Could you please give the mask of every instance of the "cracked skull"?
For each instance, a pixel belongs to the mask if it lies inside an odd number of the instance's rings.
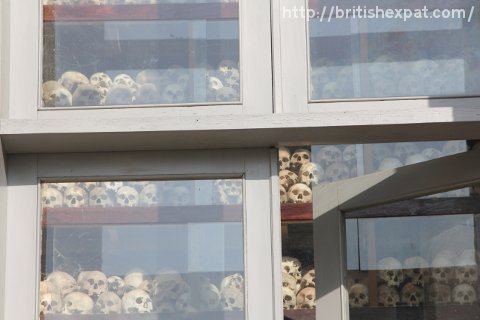
[[[139,194],[137,190],[132,187],[128,186],[123,186],[118,189],[116,202],[119,206],[130,207],[135,207],[138,205],[139,201]]]
[[[289,170],[281,170],[279,173],[279,177],[280,185],[283,187],[288,191],[290,187],[299,182],[298,175],[293,172]]]
[[[317,185],[325,179],[324,175],[325,175],[324,171],[322,167],[312,162],[308,162],[301,166],[299,173],[300,181],[306,185],[308,186],[312,186]]]
[[[102,294],[107,291],[107,277],[103,272],[99,271],[84,271],[79,274],[77,282],[80,286],[84,292],[94,299],[98,298]]]
[[[302,278],[301,271],[301,264],[299,260],[295,258],[286,256],[282,258],[282,271],[292,276],[296,279],[297,283],[301,283],[300,282]]]
[[[128,314],[135,313],[151,313],[153,309],[152,299],[150,297],[147,292],[141,289],[135,289],[128,292],[123,296],[122,300],[122,304],[124,312]]]
[[[124,293],[126,289],[125,281],[120,277],[118,276],[111,276],[107,278],[107,287],[108,291],[116,293],[119,297],[123,296]]]

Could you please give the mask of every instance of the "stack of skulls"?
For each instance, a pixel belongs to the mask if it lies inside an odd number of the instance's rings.
[[[279,169],[280,191],[281,203],[312,203],[312,193],[311,186],[319,183],[324,171],[315,164],[311,162],[311,154],[309,150],[302,148],[296,149],[292,154],[288,148],[281,147],[279,150]]]
[[[187,283],[179,273],[173,270],[161,270],[154,276],[145,275],[141,270],[133,270],[123,277],[116,275],[108,276],[100,271],[82,271],[76,279],[68,273],[60,271],[55,271],[49,274],[40,284],[40,314],[65,314],[69,315],[86,314],[116,314],[165,313],[231,310],[244,311],[244,289],[243,276],[237,273],[223,278],[220,285],[220,289],[207,278],[201,277],[190,286]]]
[[[283,307],[285,310],[298,309],[311,309],[315,308],[315,270],[312,269],[302,274],[302,269],[300,261],[295,258],[286,256],[282,258],[282,285]]]
[[[379,260],[377,267],[377,300],[378,306],[388,307],[405,306],[437,305],[454,304],[472,304],[477,303],[478,269],[473,250],[465,250],[459,258],[452,251],[441,251],[434,257],[430,263],[422,257],[418,256],[408,257],[403,263],[393,257],[389,257]],[[349,301],[352,308],[361,307],[370,305],[367,276],[365,273],[363,279],[355,279],[349,283]],[[351,272],[348,277],[352,277]]]

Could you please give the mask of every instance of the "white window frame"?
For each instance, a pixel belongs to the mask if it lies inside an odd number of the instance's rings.
[[[83,179],[96,179],[175,178],[244,177],[244,230],[246,319],[251,320],[274,319],[272,263],[271,218],[272,214],[271,195],[276,186],[271,177],[271,153],[270,149],[242,150],[238,149],[233,151],[216,150],[196,151],[116,153],[56,154],[14,155],[9,156],[8,179],[9,177],[6,247],[5,291],[9,293],[5,297],[4,319],[32,320],[38,318],[38,289],[40,266],[40,207],[39,203],[40,181],[44,179],[70,180]]]
[[[457,189],[480,183],[480,150],[474,150],[421,163],[371,174],[355,178],[315,187],[313,201],[314,251],[314,258],[317,284],[316,291],[316,319],[328,319],[349,320],[349,302],[346,284],[346,258],[345,213],[378,205],[390,203]]]
[[[42,9],[41,0],[10,1],[2,13],[1,20],[6,26],[4,43],[6,46],[2,62],[5,74],[8,78],[8,85],[3,88],[2,95],[8,103],[8,110],[3,111],[10,119],[55,119],[102,118],[106,119],[117,118],[130,118],[195,115],[244,114],[261,114],[272,113],[273,103],[272,95],[271,36],[270,15],[271,9],[269,0],[255,1],[239,0],[239,9],[240,57],[242,84],[242,102],[238,104],[224,105],[208,105],[208,103],[197,106],[120,107],[63,108],[42,109],[40,92],[42,67]]]

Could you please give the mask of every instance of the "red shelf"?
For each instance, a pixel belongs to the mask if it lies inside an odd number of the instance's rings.
[[[313,217],[313,208],[311,203],[309,204],[281,204],[281,217],[282,221],[312,221]]]
[[[43,7],[43,22],[73,21],[128,21],[151,20],[208,20],[231,19],[238,19],[239,15],[238,3],[212,3],[188,4],[185,3],[181,4],[156,4],[134,5],[45,5]]]
[[[172,224],[195,223],[218,222],[243,222],[243,207],[240,205],[231,205],[227,206],[219,205],[206,205],[204,206],[148,207],[147,208],[137,207],[87,208],[45,208],[43,212],[43,217],[42,222],[44,226],[57,225],[79,225],[102,224]]]

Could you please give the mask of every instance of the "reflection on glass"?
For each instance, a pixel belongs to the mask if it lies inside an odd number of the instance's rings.
[[[44,107],[141,105],[172,105],[208,103],[240,102],[239,33],[238,2],[217,0],[189,1],[134,0],[130,1],[104,0],[73,1],[68,0],[44,0],[43,75],[42,98]]]
[[[478,268],[476,259],[474,219],[474,215],[452,215],[450,216],[402,217],[394,218],[372,218],[347,221],[348,282],[350,308],[359,308],[371,306],[389,307],[460,304],[460,305],[477,303],[476,289],[478,282]]]
[[[41,189],[42,213],[42,242],[40,295],[39,312],[44,318],[54,314],[130,314],[153,313],[168,317],[188,313],[196,313],[195,319],[228,319],[228,311],[236,311],[239,318],[244,318],[244,265],[243,234],[242,183],[238,178],[225,180],[96,182],[58,183],[43,183]]]
[[[309,8],[319,16],[309,20],[310,40],[310,96],[311,100],[424,96],[465,96],[478,95],[480,91],[478,73],[480,66],[479,16],[474,14],[468,19],[475,2],[470,0],[426,1],[421,2],[415,1],[404,2],[392,1],[381,4],[366,0],[359,2],[344,2],[309,0]],[[426,17],[417,15],[406,20],[399,18],[390,18],[375,11],[378,6],[381,10],[410,9],[412,13],[425,7],[429,10]],[[434,10],[444,16],[433,20]],[[373,10],[374,14],[365,18],[367,10]],[[326,13],[324,19],[319,18],[324,9]],[[355,12],[356,18],[351,17],[356,7],[360,10]]]

